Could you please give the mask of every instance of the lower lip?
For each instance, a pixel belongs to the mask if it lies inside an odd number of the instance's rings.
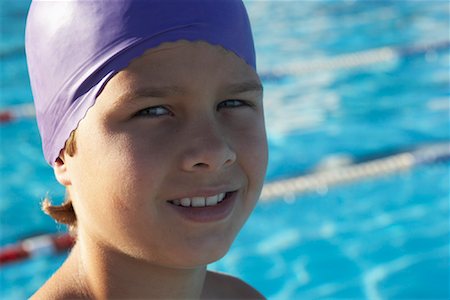
[[[194,222],[203,223],[220,221],[226,219],[232,212],[237,195],[237,191],[227,193],[227,194],[223,201],[214,206],[196,207],[189,207],[179,206],[172,204],[168,203],[175,211],[185,219]]]

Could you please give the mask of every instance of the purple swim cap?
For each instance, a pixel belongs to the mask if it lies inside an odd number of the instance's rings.
[[[256,70],[254,45],[247,13],[241,0],[101,0],[92,1],[72,0],[70,1],[33,1],[29,11],[26,29],[26,53],[32,90],[36,109],[37,121],[42,140],[44,154],[47,161],[53,165],[70,134],[84,117],[105,85],[114,75],[147,50],[156,47],[162,43],[180,40],[197,41],[205,41],[213,45],[219,45],[237,55]]]

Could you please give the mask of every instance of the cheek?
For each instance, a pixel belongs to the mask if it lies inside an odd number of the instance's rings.
[[[77,154],[72,159],[73,167],[77,167],[73,184],[76,195],[74,206],[81,224],[86,224],[91,232],[101,237],[106,230],[116,237],[121,245],[126,245],[128,240],[123,237],[123,232],[130,232],[130,239],[133,239],[133,234],[140,234],[139,228],[148,228],[147,220],[157,221],[158,217],[155,213],[155,203],[149,200],[155,198],[161,176],[156,176],[164,172],[164,158],[155,154],[162,152],[154,148],[162,146],[157,143],[150,143],[142,138],[137,138],[128,134],[107,134],[90,131],[90,140],[84,140],[79,145]],[[131,231],[130,228],[136,229]]]
[[[264,124],[264,120],[261,118],[252,123],[252,127],[243,127],[237,132],[235,139],[239,142],[235,146],[240,158],[240,162],[244,167],[246,169],[250,180],[255,182],[252,184],[261,184],[265,176],[268,160],[268,150],[267,139]]]
[[[236,223],[237,226],[247,219],[259,198],[264,181],[267,165],[268,158],[267,143],[265,132],[263,124],[260,126],[256,126],[238,135],[239,142],[233,145],[238,157],[238,163],[246,178],[247,182],[247,188],[245,192],[245,200],[242,204],[242,209],[244,220]]]
[[[136,153],[133,152],[133,147],[127,146],[128,141],[126,137],[111,134],[91,126],[92,129],[88,132],[79,132],[77,143],[77,152],[73,158],[71,167],[74,172],[74,176],[73,180],[74,190],[79,194],[79,198],[87,200],[90,206],[99,205],[115,205],[120,205],[120,195],[129,195],[129,193],[134,191],[133,186],[137,184],[139,180],[139,171],[136,167]]]

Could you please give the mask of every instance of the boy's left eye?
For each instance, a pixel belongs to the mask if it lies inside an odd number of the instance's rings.
[[[141,110],[135,114],[135,116],[148,117],[159,117],[167,115],[171,115],[171,114],[170,110],[163,106],[155,106],[153,107],[149,107],[142,110]]]
[[[221,101],[223,102],[219,103],[218,108],[230,108],[246,106],[251,106],[246,101],[234,99],[229,99],[231,100]]]

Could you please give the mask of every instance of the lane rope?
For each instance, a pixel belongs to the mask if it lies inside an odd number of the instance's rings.
[[[35,118],[35,109],[33,104],[24,104],[20,105],[16,105],[9,108],[4,109],[0,110],[0,123],[7,123],[22,119],[31,118]]]
[[[352,165],[335,168],[288,179],[265,184],[261,196],[261,201],[266,202],[271,201],[285,197],[289,195],[298,195],[304,193],[316,191],[320,193],[327,190],[331,187],[346,183],[358,181],[374,177],[396,173],[408,170],[419,165],[445,162],[450,160],[450,143],[443,143],[441,144],[431,145],[409,152],[400,153],[386,157]]]
[[[0,249],[0,265],[11,263],[34,257],[46,255],[51,255],[67,251],[69,249],[74,245],[74,239],[68,234],[48,234],[44,235],[41,235],[25,239],[18,243],[5,246]]]
[[[414,45],[406,47],[384,47],[334,56],[321,58],[317,60],[313,60],[305,62],[291,64],[271,71],[261,72],[260,77],[264,80],[277,80],[289,76],[299,76],[320,71],[329,71],[341,69],[346,69],[360,67],[374,64],[394,61],[403,58],[411,56],[436,52],[450,48],[450,40],[431,42],[432,43]]]

